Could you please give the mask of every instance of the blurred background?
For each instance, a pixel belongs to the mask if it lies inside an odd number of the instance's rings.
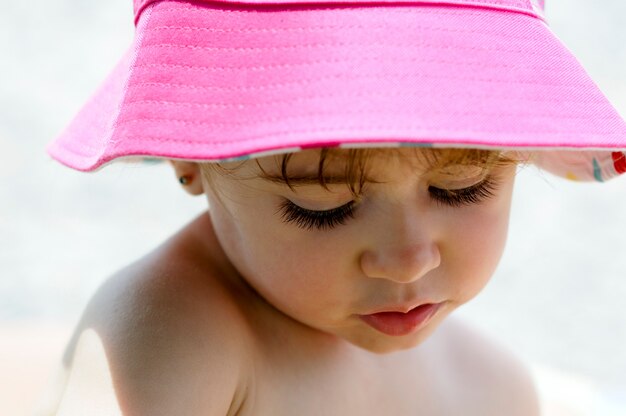
[[[150,165],[114,164],[95,174],[77,173],[51,160],[44,148],[65,126],[132,42],[132,1],[32,0],[28,2],[0,1],[0,415],[25,415],[58,366],[63,348],[89,297],[106,277],[152,249],[207,207],[203,198],[193,198],[181,191],[168,165]],[[514,201],[508,245],[496,276],[480,296],[457,312],[515,351],[532,366],[548,415],[626,415],[626,177],[606,184],[575,184],[529,168],[520,171]],[[626,112],[626,3],[622,0],[547,0],[547,14],[553,30],[576,55],[624,117]]]

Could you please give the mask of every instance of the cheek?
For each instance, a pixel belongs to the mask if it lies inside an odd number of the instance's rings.
[[[478,209],[463,217],[456,225],[458,238],[454,239],[449,253],[454,270],[451,274],[451,282],[455,287],[455,291],[463,302],[469,300],[479,293],[492,276],[502,255],[507,240],[510,205],[510,192],[506,192],[490,209]]]
[[[216,232],[226,254],[233,265],[247,282],[266,300],[279,309],[291,315],[297,315],[299,311],[306,310],[309,314],[319,309],[329,308],[336,303],[330,295],[334,293],[343,293],[343,289],[337,286],[346,283],[340,278],[349,272],[349,261],[340,261],[346,258],[339,252],[341,245],[327,243],[332,240],[314,232],[309,233],[291,230],[276,218],[273,212],[266,212],[262,208],[251,210],[233,204],[226,207],[212,205],[211,214]]]

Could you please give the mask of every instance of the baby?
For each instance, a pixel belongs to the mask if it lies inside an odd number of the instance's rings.
[[[59,415],[538,415],[540,407],[531,377],[519,359],[449,314],[478,294],[491,278],[505,246],[515,174],[519,165],[531,163],[571,179],[605,181],[626,171],[626,124],[545,24],[540,1],[514,0],[309,3],[302,1],[135,1],[136,42],[102,87],[49,150],[52,157],[73,168],[89,172],[123,156],[168,159],[181,186],[191,195],[205,195],[209,208],[163,244],[107,280],[90,301],[66,351],[60,389],[50,408]]]

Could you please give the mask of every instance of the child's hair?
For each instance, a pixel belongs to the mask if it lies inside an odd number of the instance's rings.
[[[346,184],[354,196],[358,196],[366,182],[375,183],[376,180],[368,176],[368,164],[373,156],[392,156],[405,157],[398,148],[365,148],[347,149],[323,147],[319,149],[317,176],[318,182],[324,189],[328,189],[327,182],[334,177],[327,172],[327,167],[331,161],[338,161],[343,163],[343,173],[341,177],[346,179]],[[527,159],[518,152],[493,150],[453,148],[445,149],[421,148],[416,147],[411,149],[419,150],[410,154],[429,169],[442,169],[448,166],[457,165],[477,167],[487,171],[499,166],[507,166],[513,164],[520,164]],[[201,168],[204,176],[211,184],[212,178],[212,173],[227,175],[235,172],[245,164],[254,161],[257,165],[263,178],[281,182],[293,189],[291,181],[293,177],[289,172],[288,165],[295,153],[285,153],[275,156],[276,162],[280,168],[280,176],[271,175],[264,169],[258,159],[248,160],[227,167],[219,163],[202,163]]]

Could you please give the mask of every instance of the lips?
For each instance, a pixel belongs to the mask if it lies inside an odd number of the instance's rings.
[[[405,313],[401,312],[389,311],[365,315],[359,315],[359,318],[375,329],[387,335],[394,336],[401,336],[410,334],[425,326],[441,307],[442,303],[433,304],[429,303],[420,305]]]

